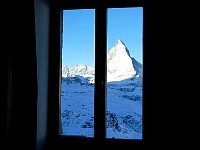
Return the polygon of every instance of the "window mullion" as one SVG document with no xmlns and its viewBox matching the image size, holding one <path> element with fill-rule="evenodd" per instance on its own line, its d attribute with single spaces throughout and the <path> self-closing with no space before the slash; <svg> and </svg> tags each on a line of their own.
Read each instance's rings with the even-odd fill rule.
<svg viewBox="0 0 200 150">
<path fill-rule="evenodd" d="M 107 39 L 106 34 L 107 36 L 106 25 L 106 8 L 102 7 L 99 7 L 95 9 L 95 92 L 94 111 L 94 136 L 97 141 L 101 141 L 105 139 L 106 135 L 106 85 L 107 61 L 106 54 L 108 53 L 106 52 L 107 42 L 106 44 Z"/>
</svg>

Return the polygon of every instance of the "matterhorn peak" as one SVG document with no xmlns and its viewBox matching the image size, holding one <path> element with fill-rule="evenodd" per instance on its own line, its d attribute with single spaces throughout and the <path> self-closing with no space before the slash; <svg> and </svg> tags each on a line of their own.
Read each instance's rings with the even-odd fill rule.
<svg viewBox="0 0 200 150">
<path fill-rule="evenodd" d="M 125 47 L 125 45 L 118 37 L 117 41 L 117 45 L 124 45 Z"/>
<path fill-rule="evenodd" d="M 121 42 L 123 41 L 118 38 L 115 46 L 112 48 L 111 49 L 109 53 L 112 53 L 120 55 L 128 55 L 130 58 L 130 53 L 126 46 L 123 42 Z"/>
<path fill-rule="evenodd" d="M 133 77 L 135 77 L 136 73 L 136 71 L 133 65 L 132 59 L 128 50 L 124 43 L 119 39 L 117 39 L 116 45 L 113 47 L 111 49 L 108 54 L 107 61 L 107 66 L 108 82 L 111 81 L 118 81 Z"/>
</svg>

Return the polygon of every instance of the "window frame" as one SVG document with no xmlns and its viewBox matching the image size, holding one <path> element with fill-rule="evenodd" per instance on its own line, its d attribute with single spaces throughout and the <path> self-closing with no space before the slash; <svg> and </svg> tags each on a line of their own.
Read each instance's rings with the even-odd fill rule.
<svg viewBox="0 0 200 150">
<path fill-rule="evenodd" d="M 96 143 L 117 144 L 141 144 L 144 140 L 130 139 L 112 139 L 106 138 L 106 83 L 107 78 L 106 74 L 107 66 L 107 25 L 107 8 L 118 8 L 139 7 L 143 7 L 144 12 L 144 4 L 142 0 L 137 0 L 133 1 L 127 0 L 71 0 L 73 1 L 60 0 L 54 1 L 51 1 L 50 5 L 51 9 L 50 14 L 50 29 L 49 62 L 49 83 L 48 114 L 47 139 L 47 145 L 51 147 L 53 142 L 56 147 L 66 145 L 80 143 L 89 144 Z M 61 78 L 62 40 L 62 16 L 63 10 L 69 10 L 72 9 L 95 9 L 95 76 L 94 109 L 94 137 L 90 138 L 91 137 L 65 136 L 59 134 L 61 130 L 60 99 L 61 82 Z"/>
</svg>

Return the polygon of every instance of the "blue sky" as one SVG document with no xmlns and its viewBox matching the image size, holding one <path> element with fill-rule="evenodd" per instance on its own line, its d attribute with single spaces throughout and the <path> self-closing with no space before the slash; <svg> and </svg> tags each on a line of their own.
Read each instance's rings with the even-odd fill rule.
<svg viewBox="0 0 200 150">
<path fill-rule="evenodd" d="M 79 64 L 94 65 L 94 61 L 95 33 L 95 9 L 86 9 L 84 10 L 68 10 L 64 11 L 63 16 L 63 38 L 62 61 L 62 66 L 73 66 Z M 113 8 L 107 10 L 107 52 L 115 45 L 118 38 L 122 40 L 129 50 L 131 57 L 133 57 L 142 64 L 142 52 L 143 46 L 142 48 L 143 11 L 141 7 L 139 8 Z"/>
</svg>

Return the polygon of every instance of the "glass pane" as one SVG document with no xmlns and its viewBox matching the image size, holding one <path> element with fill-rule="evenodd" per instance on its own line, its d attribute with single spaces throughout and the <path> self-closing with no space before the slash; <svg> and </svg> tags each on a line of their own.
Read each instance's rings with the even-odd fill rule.
<svg viewBox="0 0 200 150">
<path fill-rule="evenodd" d="M 133 8 L 120 8 L 108 9 L 107 36 L 108 43 L 107 46 L 108 53 L 107 56 L 107 99 L 106 126 L 107 124 L 106 133 L 106 138 L 127 139 L 142 139 L 142 128 L 143 124 L 142 119 L 142 91 L 143 83 L 142 85 L 143 65 L 142 57 L 143 49 L 142 39 L 143 31 L 143 11 L 142 7 L 137 7 Z"/>
<path fill-rule="evenodd" d="M 94 60 L 94 17 L 95 13 L 94 10 L 89 9 L 85 10 L 83 9 L 81 10 L 67 10 L 63 11 L 63 37 L 62 60 L 62 73 L 61 96 L 61 115 L 62 131 L 63 135 L 94 137 L 94 79 L 95 75 Z"/>
</svg>

